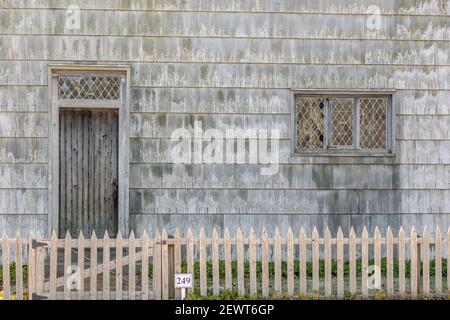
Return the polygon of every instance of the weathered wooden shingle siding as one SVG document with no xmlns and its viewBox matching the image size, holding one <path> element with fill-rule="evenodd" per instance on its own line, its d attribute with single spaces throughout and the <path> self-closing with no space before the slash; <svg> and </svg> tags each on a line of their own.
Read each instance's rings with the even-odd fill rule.
<svg viewBox="0 0 450 320">
<path fill-rule="evenodd" d="M 157 227 L 191 227 L 195 229 L 202 225 L 222 231 L 224 227 L 247 229 L 278 226 L 285 232 L 288 225 L 298 228 L 303 225 L 333 228 L 366 225 L 419 226 L 437 223 L 448 228 L 450 216 L 450 0 L 377 0 L 351 1 L 345 0 L 277 1 L 199 0 L 107 1 L 81 0 L 81 31 L 65 31 L 65 9 L 74 1 L 24 0 L 4 0 L 0 4 L 0 230 L 27 232 L 32 229 L 47 232 L 48 135 L 47 67 L 49 63 L 76 63 L 127 64 L 131 65 L 130 174 L 130 227 L 141 233 L 145 227 L 151 232 Z M 292 157 L 290 118 L 293 100 L 293 89 L 396 89 L 394 104 L 396 115 L 396 158 L 356 158 Z M 170 132 L 179 127 L 192 128 L 195 120 L 202 120 L 205 128 L 280 128 L 281 163 L 279 174 L 272 177 L 261 176 L 258 165 L 173 165 L 170 158 Z M 381 9 L 381 30 L 373 35 L 367 31 L 368 9 L 373 4 Z"/>
</svg>

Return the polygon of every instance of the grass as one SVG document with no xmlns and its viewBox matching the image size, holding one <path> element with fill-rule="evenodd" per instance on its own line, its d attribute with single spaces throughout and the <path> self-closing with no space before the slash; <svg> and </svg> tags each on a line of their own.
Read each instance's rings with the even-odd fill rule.
<svg viewBox="0 0 450 320">
<path fill-rule="evenodd" d="M 14 261 L 13 263 L 11 263 L 9 267 L 10 269 L 10 283 L 11 285 L 15 285 L 16 283 L 16 265 Z M 22 269 L 23 279 L 23 283 L 27 283 L 28 281 L 28 270 L 27 266 L 23 266 Z M 3 266 L 0 266 L 0 286 L 3 286 Z"/>
</svg>

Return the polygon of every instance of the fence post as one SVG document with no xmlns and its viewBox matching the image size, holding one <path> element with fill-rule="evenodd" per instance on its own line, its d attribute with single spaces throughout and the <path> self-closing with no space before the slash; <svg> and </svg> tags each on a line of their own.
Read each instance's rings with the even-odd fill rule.
<svg viewBox="0 0 450 320">
<path fill-rule="evenodd" d="M 80 280 L 81 278 L 80 285 L 78 295 L 79 300 L 85 299 L 84 298 L 85 290 L 84 286 L 84 282 L 85 276 L 84 278 L 85 268 L 85 239 L 82 231 L 81 230 L 79 235 L 78 242 L 78 247 L 77 258 L 80 275 Z M 103 259 L 105 259 L 105 255 Z"/>
<path fill-rule="evenodd" d="M 369 238 L 367 228 L 364 226 L 361 239 L 361 246 L 362 272 L 362 278 L 361 282 L 362 290 L 362 295 L 363 299 L 365 299 L 369 296 L 367 283 L 368 277 L 368 248 Z"/>
<path fill-rule="evenodd" d="M 343 233 L 341 227 L 338 228 L 338 229 L 336 241 L 337 247 L 336 245 L 337 267 L 337 295 L 339 299 L 343 299 L 344 297 L 344 240 Z"/>
<path fill-rule="evenodd" d="M 19 232 L 17 232 L 16 237 L 16 289 L 17 299 L 19 300 L 23 300 L 23 274 L 22 253 L 22 237 L 21 237 Z"/>
<path fill-rule="evenodd" d="M 349 286 L 351 296 L 356 294 L 356 234 L 354 230 L 353 225 L 350 229 L 349 236 L 349 278 L 350 276 L 349 282 Z"/>
<path fill-rule="evenodd" d="M 199 260 L 200 282 L 200 293 L 203 297 L 207 295 L 207 263 L 206 259 L 207 259 L 206 237 L 203 227 L 200 229 L 199 238 Z"/>
<path fill-rule="evenodd" d="M 294 294 L 294 242 L 294 238 L 293 233 L 291 228 L 289 227 L 287 235 L 287 288 L 288 294 L 291 298 Z"/>
<path fill-rule="evenodd" d="M 10 265 L 9 258 L 10 260 L 9 240 L 7 235 L 5 231 L 3 234 L 2 243 L 2 253 L 3 275 L 3 284 L 4 300 L 8 300 L 11 298 L 10 295 Z"/>
<path fill-rule="evenodd" d="M 70 300 L 71 294 L 70 288 L 69 288 L 68 284 L 69 278 L 71 271 L 70 267 L 71 263 L 71 237 L 69 231 L 67 231 L 64 241 L 64 300 Z M 39 277 L 38 272 L 39 274 L 40 270 L 39 266 L 36 266 L 36 281 L 39 281 Z M 38 254 L 36 257 L 36 261 L 38 261 Z M 39 290 L 36 288 L 37 293 L 39 294 Z"/>
<path fill-rule="evenodd" d="M 149 256 L 149 240 L 147 232 L 144 229 L 142 240 L 142 264 L 141 268 L 142 278 L 142 300 L 148 300 L 149 296 L 149 264 L 148 260 Z M 155 267 L 155 265 L 153 262 L 153 267 Z"/>
<path fill-rule="evenodd" d="M 224 234 L 224 252 L 225 274 L 225 286 L 226 290 L 232 290 L 232 276 L 231 255 L 231 244 L 230 233 L 228 229 L 229 228 L 226 228 Z"/>
<path fill-rule="evenodd" d="M 187 243 L 186 247 L 187 257 L 187 272 L 191 274 L 194 274 L 194 239 L 191 228 L 188 229 L 187 238 Z M 195 277 L 193 277 L 192 282 L 192 288 L 188 289 L 189 294 L 190 293 L 194 292 L 195 282 Z"/>
<path fill-rule="evenodd" d="M 162 287 L 161 292 L 162 292 L 161 296 L 162 300 L 168 300 L 169 296 L 168 289 L 168 276 L 169 278 L 168 271 L 168 250 L 167 241 L 168 237 L 165 228 L 164 228 L 162 233 L 161 240 L 161 271 Z"/>
<path fill-rule="evenodd" d="M 281 238 L 280 233 L 278 227 L 277 227 L 275 231 L 274 238 L 274 283 L 275 286 L 274 288 L 277 296 L 281 296 L 282 294 L 281 275 Z"/>
<path fill-rule="evenodd" d="M 398 252 L 399 274 L 399 294 L 402 299 L 405 295 L 405 233 L 403 227 L 401 226 L 399 231 L 398 238 Z"/>
<path fill-rule="evenodd" d="M 425 228 L 423 232 L 422 243 L 422 263 L 423 269 L 422 276 L 423 284 L 422 282 L 423 292 L 424 296 L 427 297 L 430 295 L 430 281 L 429 262 L 430 264 L 429 257 L 429 233 L 427 228 L 425 225 Z"/>
<path fill-rule="evenodd" d="M 154 296 L 155 300 L 161 300 L 161 286 L 162 288 L 161 279 L 161 236 L 158 229 L 155 234 L 154 241 L 153 264 L 153 286 Z"/>
<path fill-rule="evenodd" d="M 261 239 L 261 254 L 262 284 L 262 296 L 266 298 L 269 294 L 269 242 L 267 236 L 267 234 L 265 228 L 264 228 L 262 232 Z"/>
<path fill-rule="evenodd" d="M 319 261 L 320 257 L 319 244 L 319 235 L 317 230 L 315 226 L 312 233 L 312 278 L 313 276 L 312 285 L 314 293 L 314 294 L 318 294 L 320 293 L 319 280 Z"/>
<path fill-rule="evenodd" d="M 34 235 L 32 232 L 29 236 L 28 247 L 28 262 L 27 260 L 28 266 L 28 292 L 29 300 L 33 300 L 33 297 L 36 292 L 35 291 L 35 252 L 33 248 L 33 245 Z"/>
<path fill-rule="evenodd" d="M 442 240 L 439 225 L 436 226 L 435 237 L 435 293 L 439 298 L 442 294 Z"/>
<path fill-rule="evenodd" d="M 249 242 L 249 250 L 248 248 L 249 256 L 249 264 L 250 286 L 250 294 L 255 295 L 257 292 L 257 283 L 256 262 L 256 252 L 255 237 L 255 233 L 252 227 L 250 231 Z"/>
<path fill-rule="evenodd" d="M 212 240 L 211 248 L 212 252 L 212 261 L 213 283 L 213 294 L 218 296 L 219 292 L 220 273 L 219 258 L 219 237 L 217 232 L 215 228 L 213 229 Z"/>
<path fill-rule="evenodd" d="M 307 264 L 306 241 L 307 243 L 306 234 L 304 228 L 302 227 L 299 234 L 299 261 L 300 275 L 299 279 L 300 283 L 300 292 L 305 295 L 306 295 L 307 291 Z"/>
<path fill-rule="evenodd" d="M 417 269 L 416 267 L 417 275 L 417 284 L 416 286 L 417 290 L 417 294 L 420 294 L 421 290 L 421 282 L 422 276 L 421 278 L 422 260 L 422 250 L 423 246 L 421 243 L 422 240 L 423 242 L 423 238 L 418 235 L 417 236 Z"/>
<path fill-rule="evenodd" d="M 331 234 L 328 227 L 327 227 L 325 231 L 324 238 L 324 248 L 325 270 L 325 297 L 329 299 L 332 295 L 332 255 L 331 238 Z"/>
<path fill-rule="evenodd" d="M 393 272 L 393 262 L 394 258 L 393 251 L 393 235 L 392 231 L 390 227 L 388 227 L 386 235 L 386 268 L 387 280 L 386 278 L 387 286 L 387 297 L 390 298 L 394 295 L 394 285 L 393 281 L 394 277 Z"/>
<path fill-rule="evenodd" d="M 168 286 L 169 299 L 175 299 L 175 289 L 174 285 L 175 271 L 175 244 L 173 243 L 168 243 Z M 174 239 L 174 236 L 170 235 L 169 234 L 168 239 Z"/>
<path fill-rule="evenodd" d="M 56 292 L 57 286 L 56 288 L 57 272 L 57 236 L 55 231 L 53 231 L 52 234 L 51 238 L 50 259 L 50 300 L 56 300 Z"/>
<path fill-rule="evenodd" d="M 419 284 L 418 275 L 419 270 L 418 267 L 419 265 L 418 260 L 420 260 L 418 257 L 419 252 L 419 247 L 417 239 L 417 234 L 415 228 L 413 227 L 411 231 L 411 237 L 410 235 L 411 241 L 410 240 L 411 258 L 411 298 L 415 299 L 417 298 L 418 290 L 418 282 Z"/>
<path fill-rule="evenodd" d="M 244 243 L 243 234 L 240 228 L 239 227 L 237 233 L 236 238 L 236 242 L 237 264 L 237 273 L 238 287 L 238 291 L 241 296 L 245 295 L 244 270 Z"/>
</svg>

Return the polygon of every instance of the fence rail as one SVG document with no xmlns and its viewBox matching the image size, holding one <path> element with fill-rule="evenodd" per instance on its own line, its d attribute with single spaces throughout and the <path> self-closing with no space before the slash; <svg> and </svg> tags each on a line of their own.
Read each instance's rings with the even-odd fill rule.
<svg viewBox="0 0 450 320">
<path fill-rule="evenodd" d="M 303 228 L 295 235 L 291 228 L 283 237 L 277 228 L 270 238 L 265 229 L 258 237 L 252 229 L 246 236 L 240 229 L 233 235 L 226 229 L 222 237 L 214 230 L 209 238 L 203 230 L 195 237 L 190 228 L 184 238 L 177 229 L 172 237 L 164 230 L 150 239 L 145 232 L 141 239 L 136 239 L 133 232 L 128 239 L 123 239 L 120 233 L 113 239 L 106 233 L 103 238 L 97 238 L 95 234 L 89 239 L 85 239 L 81 233 L 79 239 L 71 239 L 69 234 L 63 239 L 58 239 L 54 233 L 50 239 L 43 239 L 39 234 L 23 239 L 18 233 L 15 238 L 9 238 L 5 233 L 1 239 L 2 279 L 1 285 L 4 299 L 148 299 L 180 298 L 180 293 L 174 290 L 174 274 L 184 272 L 194 274 L 194 288 L 188 291 L 200 296 L 217 295 L 225 291 L 238 295 L 252 297 L 282 297 L 307 298 L 311 296 L 330 299 L 383 297 L 390 298 L 449 298 L 450 282 L 450 244 L 450 227 L 445 236 L 437 226 L 432 236 L 426 227 L 419 237 L 415 228 L 406 234 L 403 227 L 395 236 L 389 227 L 383 236 L 377 227 L 371 237 L 366 227 L 358 237 L 352 228 L 346 238 L 340 228 L 334 237 L 327 228 L 321 237 L 316 227 L 309 236 Z"/>
</svg>

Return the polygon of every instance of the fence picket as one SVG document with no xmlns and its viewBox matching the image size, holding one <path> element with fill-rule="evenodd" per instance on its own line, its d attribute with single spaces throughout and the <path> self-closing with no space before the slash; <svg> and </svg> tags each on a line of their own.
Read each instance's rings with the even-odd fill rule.
<svg viewBox="0 0 450 320">
<path fill-rule="evenodd" d="M 110 263 L 110 241 L 108 231 L 106 230 L 104 234 L 103 241 L 103 278 L 102 276 L 103 284 L 103 294 L 102 296 L 103 300 L 109 300 L 110 298 L 110 274 L 111 270 Z"/>
<path fill-rule="evenodd" d="M 289 296 L 293 296 L 294 294 L 294 236 L 291 228 L 289 227 L 287 235 L 287 291 Z"/>
<path fill-rule="evenodd" d="M 78 299 L 80 300 L 84 299 L 84 294 L 85 294 L 84 290 L 85 280 L 84 282 L 85 276 L 84 277 L 85 271 L 85 239 L 82 231 L 80 231 L 77 246 L 78 244 L 77 255 L 78 270 L 80 274 L 80 280 L 78 294 Z"/>
<path fill-rule="evenodd" d="M 439 226 L 436 226 L 435 235 L 435 292 L 438 297 L 442 296 L 442 235 Z"/>
<path fill-rule="evenodd" d="M 9 240 L 7 235 L 5 231 L 3 234 L 2 243 L 2 254 L 3 276 L 3 286 L 4 300 L 10 300 L 11 296 L 10 295 L 10 259 Z"/>
<path fill-rule="evenodd" d="M 67 285 L 72 272 L 71 267 L 71 237 L 69 232 L 67 231 L 64 241 L 64 295 L 64 300 L 70 300 L 71 296 L 70 287 Z M 36 272 L 38 272 L 38 268 L 36 265 Z M 36 279 L 38 279 L 38 275 L 36 275 Z"/>
<path fill-rule="evenodd" d="M 180 273 L 181 273 L 181 258 L 182 260 L 181 253 L 181 240 L 180 229 L 176 228 L 174 236 L 174 270 L 175 274 Z M 175 298 L 178 299 L 181 297 L 181 292 L 180 290 L 176 290 L 175 294 Z"/>
<path fill-rule="evenodd" d="M 141 278 L 142 288 L 142 300 L 148 300 L 149 298 L 149 261 L 148 263 L 149 257 L 149 240 L 147 232 L 144 230 L 142 238 L 142 257 L 141 274 L 142 280 Z"/>
<path fill-rule="evenodd" d="M 230 233 L 228 229 L 228 228 L 225 229 L 224 238 L 224 249 L 225 277 L 225 286 L 226 290 L 232 290 L 232 280 L 231 251 L 231 244 Z"/>
<path fill-rule="evenodd" d="M 261 237 L 261 252 L 262 274 L 262 296 L 264 297 L 268 297 L 269 293 L 269 243 L 265 229 L 264 228 Z"/>
<path fill-rule="evenodd" d="M 338 230 L 336 243 L 337 241 L 337 250 L 336 248 L 337 256 L 337 296 L 340 300 L 344 298 L 344 241 L 342 229 L 339 226 Z"/>
<path fill-rule="evenodd" d="M 168 254 L 168 246 L 167 242 L 168 238 L 167 232 L 164 228 L 161 237 L 161 298 L 166 301 L 169 297 L 169 285 L 168 280 L 169 275 Z"/>
<path fill-rule="evenodd" d="M 35 264 L 36 266 L 35 254 L 35 250 L 32 249 L 34 237 L 35 237 L 33 233 L 31 232 L 29 236 L 28 243 L 28 291 L 29 299 L 33 301 L 33 295 L 35 292 L 35 287 L 36 271 Z"/>
<path fill-rule="evenodd" d="M 257 284 L 256 263 L 256 252 L 255 237 L 255 233 L 252 227 L 250 231 L 249 242 L 248 254 L 249 256 L 249 265 L 250 287 L 250 294 L 255 295 L 257 292 Z"/>
<path fill-rule="evenodd" d="M 381 234 L 378 228 L 379 227 L 375 227 L 374 236 L 374 265 L 381 269 Z"/>
<path fill-rule="evenodd" d="M 174 267 L 175 273 L 181 273 L 181 238 L 180 229 L 176 228 L 175 230 L 174 241 L 173 240 L 174 246 Z"/>
<path fill-rule="evenodd" d="M 97 298 L 97 237 L 95 231 L 93 231 L 92 234 L 90 241 L 90 299 L 92 300 L 96 300 Z"/>
<path fill-rule="evenodd" d="M 404 297 L 406 292 L 405 269 L 405 233 L 403 227 L 401 226 L 399 231 L 398 240 L 398 251 L 399 273 L 399 291 L 400 297 Z"/>
<path fill-rule="evenodd" d="M 211 248 L 212 252 L 212 262 L 213 284 L 213 294 L 218 296 L 219 292 L 220 281 L 219 256 L 220 253 L 219 248 L 219 237 L 217 232 L 215 228 L 214 229 L 212 235 L 212 244 Z"/>
<path fill-rule="evenodd" d="M 319 244 L 319 235 L 317 230 L 315 226 L 312 233 L 312 269 L 313 275 L 312 273 L 313 281 L 313 289 L 314 293 L 319 293 L 320 288 L 319 285 L 319 261 L 320 257 Z"/>
<path fill-rule="evenodd" d="M 328 226 L 325 231 L 324 240 L 324 247 L 325 269 L 325 297 L 330 298 L 332 294 L 332 279 L 331 274 L 332 264 L 332 257 L 331 238 L 331 234 L 328 228 Z"/>
<path fill-rule="evenodd" d="M 300 280 L 299 278 L 300 284 L 300 292 L 305 295 L 307 292 L 307 258 L 306 245 L 307 243 L 306 234 L 303 227 L 302 227 L 299 234 L 299 264 Z"/>
<path fill-rule="evenodd" d="M 50 297 L 49 295 L 50 300 L 55 300 L 56 298 L 56 294 L 57 286 L 56 288 L 57 270 L 57 236 L 55 231 L 52 232 L 50 247 Z"/>
<path fill-rule="evenodd" d="M 390 227 L 388 227 L 386 235 L 386 272 L 387 280 L 386 278 L 387 286 L 387 297 L 389 298 L 393 297 L 394 293 L 394 285 L 393 278 L 394 280 L 393 269 L 393 262 L 394 258 L 393 251 L 393 235 L 392 231 Z"/>
<path fill-rule="evenodd" d="M 116 282 L 115 286 L 116 292 L 116 300 L 122 300 L 123 278 L 123 240 L 121 232 L 119 231 L 117 236 L 116 239 Z"/>
<path fill-rule="evenodd" d="M 17 232 L 15 241 L 16 249 L 16 294 L 17 300 L 23 300 L 23 268 L 22 257 L 23 251 L 22 244 L 22 240 L 21 236 L 19 232 Z"/>
<path fill-rule="evenodd" d="M 237 274 L 238 288 L 238 292 L 240 295 L 244 295 L 245 293 L 244 270 L 244 243 L 243 236 L 242 232 L 240 228 L 238 228 L 236 239 L 237 264 Z"/>
<path fill-rule="evenodd" d="M 278 297 L 282 294 L 281 275 L 281 238 L 280 233 L 278 227 L 277 227 L 275 231 L 274 238 L 274 277 L 275 291 Z"/>
<path fill-rule="evenodd" d="M 207 271 L 206 267 L 207 263 L 206 258 L 207 260 L 206 253 L 207 255 L 206 246 L 206 236 L 203 228 L 201 228 L 199 236 L 199 243 L 200 259 L 199 263 L 200 267 L 200 294 L 202 295 L 206 295 L 207 293 Z"/>
<path fill-rule="evenodd" d="M 429 258 L 429 235 L 428 228 L 425 226 L 423 233 L 422 240 L 421 251 L 422 249 L 422 273 L 423 285 L 422 283 L 423 289 L 423 293 L 425 297 L 429 297 L 430 293 L 430 279 Z M 418 272 L 420 272 L 419 269 Z"/>
<path fill-rule="evenodd" d="M 411 257 L 411 296 L 414 300 L 415 299 L 417 298 L 418 290 L 418 270 L 417 266 L 418 266 L 417 260 L 418 262 L 417 238 L 417 234 L 415 228 L 413 227 L 411 231 L 411 239 L 410 243 Z"/>
<path fill-rule="evenodd" d="M 356 294 L 356 234 L 353 227 L 351 227 L 349 235 L 349 288 L 351 296 Z"/>
<path fill-rule="evenodd" d="M 447 291 L 450 292 L 450 228 L 449 226 L 447 233 L 447 242 L 446 240 L 447 246 Z"/>
<path fill-rule="evenodd" d="M 193 274 L 194 272 L 194 240 L 192 232 L 192 231 L 189 227 L 187 235 L 187 272 Z M 195 283 L 194 279 L 192 279 L 193 283 L 192 285 L 194 288 L 195 284 Z M 193 289 L 188 289 L 188 292 L 193 292 Z"/>
<path fill-rule="evenodd" d="M 36 265 L 37 271 L 36 276 L 36 292 L 39 296 L 43 294 L 43 287 L 45 278 L 44 267 L 45 269 L 44 261 L 45 257 L 44 252 L 44 248 L 40 246 L 39 245 L 36 249 Z M 40 243 L 43 239 L 42 235 L 38 232 L 37 235 L 37 239 Z"/>
<path fill-rule="evenodd" d="M 368 232 L 365 226 L 363 229 L 361 241 L 361 246 L 362 268 L 362 279 L 361 283 L 362 289 L 362 297 L 367 299 L 368 295 L 367 279 L 368 273 L 367 275 L 368 269 Z"/>
<path fill-rule="evenodd" d="M 135 238 L 134 231 L 132 230 L 129 237 L 129 253 L 128 257 L 129 261 L 128 280 L 128 286 L 129 300 L 135 300 L 136 298 L 136 243 Z"/>
</svg>

